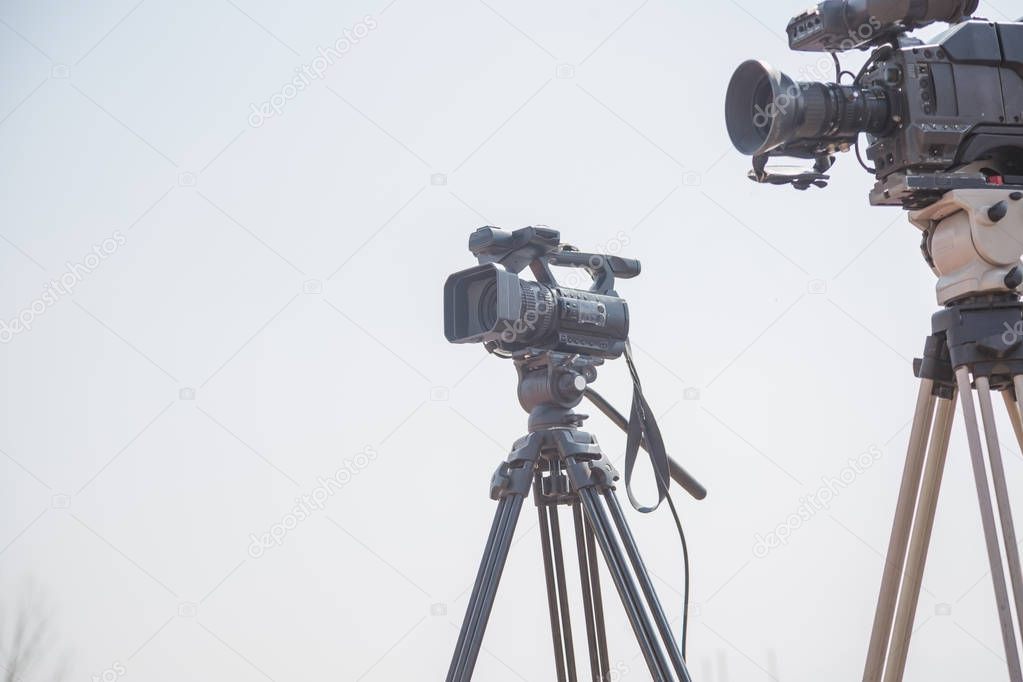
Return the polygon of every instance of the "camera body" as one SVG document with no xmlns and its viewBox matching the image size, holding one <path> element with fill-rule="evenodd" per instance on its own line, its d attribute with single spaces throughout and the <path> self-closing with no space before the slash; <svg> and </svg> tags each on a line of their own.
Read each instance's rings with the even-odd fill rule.
<svg viewBox="0 0 1023 682">
<path fill-rule="evenodd" d="M 628 305 L 614 290 L 615 277 L 630 278 L 640 274 L 640 262 L 615 256 L 582 253 L 560 242 L 560 233 L 549 228 L 529 227 L 511 232 L 484 226 L 470 235 L 469 248 L 479 261 L 478 266 L 451 275 L 444 286 L 445 336 L 451 343 L 483 343 L 490 351 L 507 356 L 526 350 L 544 350 L 609 359 L 617 358 L 624 353 L 629 331 Z M 551 266 L 582 268 L 590 274 L 593 284 L 588 291 L 560 286 L 551 271 Z M 527 266 L 536 280 L 521 279 L 519 275 Z"/>
<path fill-rule="evenodd" d="M 925 44 L 904 36 L 899 38 L 900 47 L 874 61 L 863 77 L 864 87 L 884 93 L 892 107 L 893 121 L 899 123 L 889 135 L 870 136 L 866 156 L 873 163 L 878 181 L 871 195 L 871 204 L 920 208 L 937 200 L 949 189 L 981 188 L 987 185 L 1019 186 L 1023 184 L 1023 23 L 999 24 L 973 20 L 958 24 L 932 42 Z M 973 178 L 951 176 L 951 171 L 982 161 L 990 167 L 975 174 Z"/>
<path fill-rule="evenodd" d="M 829 0 L 790 21 L 788 31 L 790 46 L 795 50 L 832 53 L 837 65 L 839 51 L 875 48 L 866 64 L 850 83 L 798 82 L 760 62 L 750 60 L 738 68 L 729 87 L 726 110 L 729 133 L 737 149 L 754 157 L 753 180 L 806 188 L 811 185 L 825 186 L 835 154 L 855 148 L 860 134 L 867 133 L 866 156 L 877 179 L 870 203 L 918 210 L 938 200 L 946 191 L 994 186 L 1023 187 L 1023 23 L 963 19 L 978 6 L 976 1 L 938 0 Z M 766 171 L 766 159 L 778 156 L 815 159 L 815 171 L 796 176 L 775 176 Z M 938 21 L 959 22 L 931 41 L 924 42 L 908 34 L 910 30 Z"/>
</svg>

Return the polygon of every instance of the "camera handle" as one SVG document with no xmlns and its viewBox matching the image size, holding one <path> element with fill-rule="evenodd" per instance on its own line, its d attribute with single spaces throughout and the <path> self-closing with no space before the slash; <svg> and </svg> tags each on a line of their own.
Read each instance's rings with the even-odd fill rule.
<svg viewBox="0 0 1023 682">
<path fill-rule="evenodd" d="M 538 282 L 556 288 L 558 284 L 549 266 L 582 268 L 587 271 L 593 281 L 589 291 L 593 293 L 604 295 L 613 294 L 616 276 L 626 280 L 638 276 L 641 271 L 640 261 L 615 256 L 581 252 L 568 245 L 562 245 L 559 249 L 535 260 L 530 266 Z"/>
<path fill-rule="evenodd" d="M 638 276 L 641 271 L 640 261 L 614 256 L 581 252 L 569 245 L 561 243 L 560 234 L 557 230 L 541 226 L 526 227 L 510 232 L 489 226 L 479 228 L 470 236 L 469 249 L 477 258 L 480 264 L 499 264 L 509 272 L 517 274 L 528 266 L 539 283 L 554 287 L 559 286 L 550 266 L 581 268 L 587 270 L 593 281 L 589 292 L 604 295 L 613 294 L 616 277 L 626 279 Z"/>
</svg>

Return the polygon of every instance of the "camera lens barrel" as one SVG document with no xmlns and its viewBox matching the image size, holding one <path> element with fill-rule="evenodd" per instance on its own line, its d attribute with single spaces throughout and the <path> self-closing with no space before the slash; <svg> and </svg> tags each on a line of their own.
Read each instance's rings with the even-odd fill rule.
<svg viewBox="0 0 1023 682">
<path fill-rule="evenodd" d="M 802 124 L 796 133 L 796 139 L 827 139 L 852 137 L 862 132 L 871 133 L 880 133 L 888 126 L 891 116 L 887 95 L 878 88 L 867 88 L 829 83 L 800 83 L 803 117 Z"/>
<path fill-rule="evenodd" d="M 545 338 L 550 332 L 554 324 L 557 304 L 554 290 L 544 285 L 529 281 L 519 281 L 522 303 L 519 324 L 514 324 L 507 329 L 513 333 L 505 335 L 502 340 L 510 343 L 515 342 L 527 344 Z"/>
<path fill-rule="evenodd" d="M 519 281 L 522 292 L 522 313 L 520 319 L 505 328 L 501 338 L 502 346 L 509 350 L 533 346 L 555 349 L 564 352 L 576 352 L 617 357 L 624 349 L 624 342 L 628 338 L 629 322 L 627 304 L 622 299 L 586 291 L 560 287 L 554 288 L 531 281 Z"/>
<path fill-rule="evenodd" d="M 853 142 L 859 133 L 881 134 L 892 124 L 893 114 L 888 95 L 883 89 L 819 82 L 797 82 L 763 62 L 751 60 L 744 63 L 736 71 L 729 86 L 726 101 L 726 122 L 732 142 L 739 151 L 750 156 L 766 154 L 781 147 L 794 147 L 794 155 L 811 156 L 837 144 Z"/>
</svg>

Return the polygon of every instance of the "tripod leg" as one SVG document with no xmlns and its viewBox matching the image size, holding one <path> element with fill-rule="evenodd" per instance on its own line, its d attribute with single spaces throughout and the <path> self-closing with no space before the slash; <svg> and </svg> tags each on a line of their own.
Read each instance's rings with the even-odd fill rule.
<svg viewBox="0 0 1023 682">
<path fill-rule="evenodd" d="M 1023 421 L 1021 421 L 1020 407 L 1020 403 L 1013 398 L 1012 392 L 1005 390 L 1002 394 L 1016 438 L 1017 444 L 1023 449 Z M 1014 377 L 1015 391 L 1017 395 L 1023 395 L 1023 375 Z"/>
<path fill-rule="evenodd" d="M 586 623 L 587 642 L 592 682 L 602 682 L 602 672 L 596 636 L 595 618 L 591 588 L 591 572 L 596 566 L 591 566 L 588 559 L 584 526 L 581 510 L 578 502 L 573 502 L 572 509 L 581 585 L 583 597 L 584 614 Z"/>
<path fill-rule="evenodd" d="M 495 518 L 491 539 L 486 548 L 466 614 L 446 682 L 468 682 L 471 678 L 482 642 L 484 632 L 493 604 L 500 579 L 511 545 L 512 540 L 523 502 L 523 494 L 511 494 L 501 498 Z"/>
<path fill-rule="evenodd" d="M 544 565 L 550 618 L 558 682 L 566 682 L 565 665 L 565 647 L 560 622 L 560 611 L 558 597 L 558 590 L 551 547 L 550 514 L 556 511 L 538 501 L 538 509 L 543 561 Z M 541 475 L 538 471 L 535 485 L 538 489 L 542 486 Z"/>
<path fill-rule="evenodd" d="M 884 667 L 894 619 L 898 593 L 904 570 L 904 565 L 911 527 L 921 479 L 928 434 L 934 414 L 935 400 L 932 380 L 921 379 L 902 479 L 872 630 L 864 673 L 863 682 L 880 682 Z"/>
<path fill-rule="evenodd" d="M 611 525 L 606 513 L 600 505 L 600 498 L 592 488 L 586 487 L 578 491 L 587 518 L 593 530 L 606 562 L 653 679 L 659 682 L 669 682 L 672 678 L 669 664 L 658 644 L 649 618 L 641 603 L 638 591 L 627 570 L 621 548 L 611 532 Z"/>
<path fill-rule="evenodd" d="M 577 682 L 577 674 L 569 604 L 568 600 L 562 536 L 557 506 L 552 506 L 549 510 L 550 527 L 554 559 L 555 574 L 559 596 L 561 618 L 564 641 L 565 659 L 569 682 Z M 561 475 L 561 467 L 559 462 L 551 460 L 550 469 L 552 477 Z"/>
<path fill-rule="evenodd" d="M 630 530 L 619 502 L 612 491 L 608 490 L 604 494 L 607 505 L 630 560 L 665 647 L 680 680 L 687 682 L 691 679 L 681 653 L 674 637 L 670 623 L 663 610 L 648 572 L 639 552 L 635 539 Z"/>
<path fill-rule="evenodd" d="M 966 424 L 971 460 L 977 491 L 991 572 L 1008 667 L 1011 682 L 1023 682 L 1023 673 L 1021 673 L 1019 655 L 998 539 L 979 430 L 975 405 L 973 401 L 969 370 L 966 366 L 956 368 L 956 378 L 959 389 Z"/>
<path fill-rule="evenodd" d="M 919 496 L 901 589 L 899 595 L 897 612 L 884 675 L 885 682 L 899 682 L 903 677 L 910 640 L 914 623 L 926 560 L 955 412 L 955 398 L 939 399 Z"/>
<path fill-rule="evenodd" d="M 455 648 L 455 652 L 447 679 L 451 680 L 455 670 L 455 662 L 461 654 L 472 622 L 469 615 L 473 613 L 473 607 L 478 601 L 487 571 L 492 562 L 495 540 L 506 522 L 507 498 L 499 500 L 498 506 L 485 547 L 483 555 L 469 600 L 466 613 Z"/>
<path fill-rule="evenodd" d="M 609 657 L 601 587 L 596 542 L 592 528 L 587 521 L 585 528 L 587 558 L 590 569 L 590 590 L 593 598 L 594 620 L 599 655 L 601 680 L 609 680 L 610 672 L 610 661 Z"/>
<path fill-rule="evenodd" d="M 976 383 L 991 467 L 991 475 L 1002 533 L 1018 623 L 1023 627 L 1023 575 L 1009 496 L 1000 444 L 998 439 L 988 377 L 976 377 Z M 1014 410 L 1010 410 L 1010 419 Z"/>
</svg>

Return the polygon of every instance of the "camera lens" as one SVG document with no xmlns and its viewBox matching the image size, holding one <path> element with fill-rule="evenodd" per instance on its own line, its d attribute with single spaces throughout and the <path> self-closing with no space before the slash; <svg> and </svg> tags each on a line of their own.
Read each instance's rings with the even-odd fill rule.
<svg viewBox="0 0 1023 682">
<path fill-rule="evenodd" d="M 486 329 L 493 329 L 497 323 L 497 281 L 491 281 L 485 287 L 480 296 L 477 306 L 477 313 L 481 328 Z"/>
<path fill-rule="evenodd" d="M 770 111 L 773 98 L 773 93 L 770 81 L 766 78 L 762 78 L 758 84 L 754 93 L 752 110 L 749 113 L 753 121 L 756 130 L 762 140 L 766 140 L 770 132 L 771 124 L 772 120 L 770 116 L 764 115 L 761 113 Z"/>
<path fill-rule="evenodd" d="M 731 140 L 738 150 L 747 155 L 760 154 L 783 143 L 786 135 L 797 127 L 796 114 L 790 94 L 792 81 L 766 64 L 752 60 L 744 63 L 736 71 L 729 86 L 726 101 L 726 123 Z M 787 94 L 790 98 L 782 101 Z"/>
<path fill-rule="evenodd" d="M 780 147 L 789 146 L 785 151 L 809 157 L 837 143 L 852 141 L 861 132 L 880 133 L 892 124 L 891 107 L 886 93 L 880 89 L 820 82 L 796 82 L 786 75 L 761 62 L 751 60 L 742 64 L 736 71 L 729 86 L 726 101 L 726 124 L 733 144 L 740 152 L 752 156 L 768 154 Z"/>
</svg>

